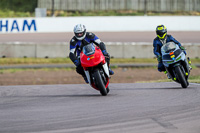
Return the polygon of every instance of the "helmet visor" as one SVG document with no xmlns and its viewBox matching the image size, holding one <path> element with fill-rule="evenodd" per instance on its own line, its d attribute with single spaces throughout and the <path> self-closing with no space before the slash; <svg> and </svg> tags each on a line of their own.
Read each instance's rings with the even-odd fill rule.
<svg viewBox="0 0 200 133">
<path fill-rule="evenodd" d="M 166 31 L 164 30 L 160 30 L 162 31 L 156 31 L 157 35 L 160 39 L 164 39 L 166 35 Z"/>
<path fill-rule="evenodd" d="M 162 34 L 157 34 L 157 36 L 161 39 L 165 39 L 166 33 Z"/>
<path fill-rule="evenodd" d="M 82 37 L 84 34 L 84 32 L 80 32 L 82 33 L 76 33 L 74 34 L 78 37 Z"/>
</svg>

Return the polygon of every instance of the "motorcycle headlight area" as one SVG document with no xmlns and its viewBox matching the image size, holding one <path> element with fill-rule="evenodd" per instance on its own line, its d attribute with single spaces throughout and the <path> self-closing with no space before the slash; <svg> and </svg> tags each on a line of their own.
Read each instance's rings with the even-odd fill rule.
<svg viewBox="0 0 200 133">
<path fill-rule="evenodd" d="M 178 61 L 181 59 L 181 56 L 180 56 L 175 60 Z"/>
<path fill-rule="evenodd" d="M 169 64 L 174 63 L 174 61 L 165 61 Z"/>
<path fill-rule="evenodd" d="M 176 59 L 172 61 L 164 61 L 169 64 L 179 61 L 181 58 L 181 56 Z"/>
</svg>

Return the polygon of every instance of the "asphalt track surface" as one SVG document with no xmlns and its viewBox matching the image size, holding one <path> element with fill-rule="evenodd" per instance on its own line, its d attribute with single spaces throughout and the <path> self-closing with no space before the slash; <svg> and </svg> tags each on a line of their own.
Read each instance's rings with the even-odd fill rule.
<svg viewBox="0 0 200 133">
<path fill-rule="evenodd" d="M 74 35 L 71 31 L 70 33 L 30 33 L 22 34 L 24 33 L 16 34 L 0 34 L 0 42 L 34 42 L 38 43 L 51 42 L 51 43 L 58 42 L 69 42 Z M 154 38 L 156 37 L 156 36 L 155 32 L 93 32 L 104 42 L 145 42 L 152 43 Z M 193 31 L 188 31 L 186 32 L 167 32 L 170 34 L 180 42 L 183 43 L 200 43 L 200 31 L 192 32 Z"/>
<path fill-rule="evenodd" d="M 114 84 L 110 84 L 110 93 L 106 96 L 101 96 L 98 91 L 95 90 L 86 84 L 50 85 L 20 86 L 0 86 L 0 133 L 200 133 L 200 84 L 195 84 L 191 83 L 187 89 L 182 89 L 179 84 L 172 82 L 165 82 L 163 83 L 144 83 Z"/>
</svg>

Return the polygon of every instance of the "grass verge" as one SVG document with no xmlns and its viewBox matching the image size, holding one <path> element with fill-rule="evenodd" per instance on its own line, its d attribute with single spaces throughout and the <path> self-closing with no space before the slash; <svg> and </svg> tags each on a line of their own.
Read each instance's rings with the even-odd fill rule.
<svg viewBox="0 0 200 133">
<path fill-rule="evenodd" d="M 55 10 L 54 15 L 54 16 L 59 17 L 63 17 L 80 16 L 144 16 L 144 12 L 143 11 L 127 10 L 114 10 L 96 11 L 69 11 L 59 10 Z M 15 11 L 7 9 L 5 10 L 0 9 L 0 17 L 3 18 L 23 17 L 35 17 L 35 12 L 31 12 L 29 11 L 25 12 L 19 11 Z M 148 14 L 146 15 L 151 16 L 200 16 L 200 12 L 196 11 L 185 12 L 181 11 L 177 12 L 150 12 L 150 11 L 146 13 Z M 47 10 L 47 17 L 51 17 L 51 10 Z"/>
<path fill-rule="evenodd" d="M 29 64 L 72 64 L 72 61 L 68 58 L 0 58 L 0 65 L 12 65 Z M 157 63 L 157 60 L 153 58 L 111 58 L 111 64 L 120 63 Z M 192 63 L 198 63 L 196 64 L 200 63 L 200 59 L 191 59 Z"/>
<path fill-rule="evenodd" d="M 189 78 L 189 82 L 194 83 L 200 83 L 200 75 L 196 76 L 190 76 Z"/>
<path fill-rule="evenodd" d="M 11 69 L 0 69 L 0 74 L 11 73 L 21 72 L 26 71 L 35 71 L 39 70 L 44 71 L 58 71 L 63 70 L 68 71 L 75 70 L 75 68 L 35 68 L 25 69 L 17 68 L 13 68 Z"/>
<path fill-rule="evenodd" d="M 68 11 L 58 10 L 54 12 L 54 15 L 57 16 L 65 16 L 63 17 L 70 16 L 145 16 L 144 11 L 127 10 L 113 10 L 97 11 Z M 185 16 L 183 15 L 188 16 L 188 15 L 191 16 L 199 16 L 200 14 L 200 12 L 196 11 L 188 12 L 184 11 L 174 12 L 154 12 L 148 11 L 147 14 L 149 16 L 178 16 L 176 15 L 181 16 Z M 47 16 L 51 16 L 51 10 L 48 10 L 47 12 Z"/>
<path fill-rule="evenodd" d="M 35 17 L 35 13 L 27 12 L 14 11 L 10 10 L 0 10 L 0 17 L 3 18 L 7 18 L 22 17 Z"/>
</svg>

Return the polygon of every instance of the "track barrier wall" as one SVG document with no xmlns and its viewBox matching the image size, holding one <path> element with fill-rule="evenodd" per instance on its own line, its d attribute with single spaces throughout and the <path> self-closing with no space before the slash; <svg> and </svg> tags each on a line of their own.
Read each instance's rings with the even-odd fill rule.
<svg viewBox="0 0 200 133">
<path fill-rule="evenodd" d="M 69 53 L 69 44 L 65 43 L 46 43 L 41 44 L 35 43 L 21 43 L 17 42 L 19 43 L 0 43 L 0 58 L 4 57 L 8 57 L 13 58 L 13 57 L 18 58 L 30 57 L 37 58 L 54 58 L 59 57 L 63 58 L 68 57 Z M 153 58 L 155 57 L 153 53 L 153 44 L 149 43 L 123 43 L 117 42 L 119 43 L 113 42 L 105 42 L 108 51 L 113 58 Z M 200 44 L 196 44 L 182 43 L 182 44 L 187 50 L 188 56 L 191 58 L 200 58 Z"/>
</svg>

